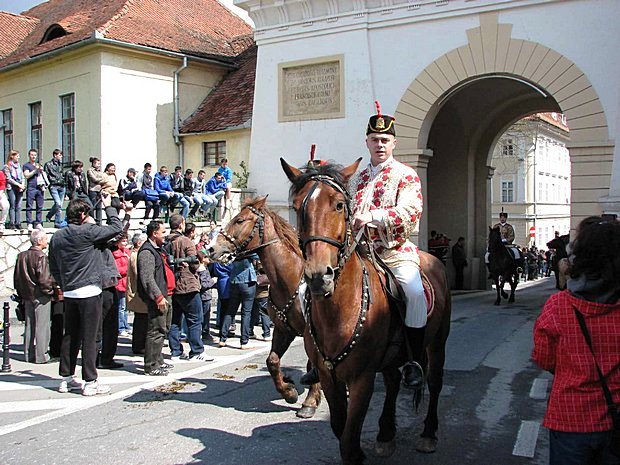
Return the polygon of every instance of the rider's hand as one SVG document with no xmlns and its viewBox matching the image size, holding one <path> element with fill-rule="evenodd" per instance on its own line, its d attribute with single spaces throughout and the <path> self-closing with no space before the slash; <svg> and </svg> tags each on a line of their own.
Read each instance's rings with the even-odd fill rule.
<svg viewBox="0 0 620 465">
<path fill-rule="evenodd" d="M 369 223 L 373 220 L 371 212 L 367 212 L 365 213 L 356 215 L 353 220 L 352 227 L 355 231 L 362 229 L 365 225 Z"/>
</svg>

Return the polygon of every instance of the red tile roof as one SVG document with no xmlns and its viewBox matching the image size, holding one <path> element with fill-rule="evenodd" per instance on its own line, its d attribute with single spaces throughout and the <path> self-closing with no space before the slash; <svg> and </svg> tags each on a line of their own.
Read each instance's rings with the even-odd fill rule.
<svg viewBox="0 0 620 465">
<path fill-rule="evenodd" d="M 254 95 L 257 53 L 257 47 L 254 45 L 239 56 L 238 61 L 239 68 L 228 74 L 216 88 L 204 100 L 193 115 L 186 120 L 180 129 L 181 133 L 211 132 L 238 127 L 251 121 Z"/>
<path fill-rule="evenodd" d="M 37 19 L 11 13 L 0 11 L 0 60 L 13 52 L 28 35 L 34 30 L 38 23 Z"/>
<path fill-rule="evenodd" d="M 49 0 L 23 13 L 23 15 L 36 19 L 37 23 L 14 49 L 13 53 L 0 60 L 0 69 L 8 65 L 91 38 L 97 30 L 99 37 L 197 56 L 227 60 L 246 48 L 240 47 L 239 39 L 253 34 L 251 27 L 216 0 Z M 41 44 L 46 31 L 54 24 L 63 27 L 68 34 Z"/>
</svg>

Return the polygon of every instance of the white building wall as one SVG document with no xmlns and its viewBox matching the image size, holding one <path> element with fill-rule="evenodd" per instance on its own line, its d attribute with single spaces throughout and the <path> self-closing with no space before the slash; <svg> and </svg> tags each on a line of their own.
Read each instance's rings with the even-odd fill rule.
<svg viewBox="0 0 620 465">
<path fill-rule="evenodd" d="M 599 0 L 593 9 L 591 1 L 477 1 L 455 0 L 439 5 L 435 2 L 419 2 L 419 8 L 400 2 L 329 2 L 337 6 L 326 14 L 323 1 L 309 1 L 310 6 L 305 13 L 299 13 L 281 2 L 271 1 L 242 0 L 235 3 L 250 12 L 257 25 L 256 39 L 259 45 L 259 53 L 251 151 L 253 174 L 250 185 L 264 192 L 269 189 L 271 202 L 286 202 L 288 186 L 279 166 L 278 157 L 286 154 L 288 161 L 298 165 L 306 161 L 310 143 L 318 143 L 318 156 L 348 163 L 358 155 L 366 153 L 363 143 L 363 133 L 367 118 L 373 111 L 373 100 L 379 99 L 386 113 L 393 112 L 411 82 L 433 61 L 467 42 L 466 30 L 479 27 L 479 14 L 488 11 L 499 11 L 499 24 L 512 24 L 512 37 L 539 43 L 563 55 L 583 71 L 594 87 L 603 105 L 612 140 L 617 139 L 618 112 L 620 87 L 610 77 L 620 74 L 620 58 L 616 49 L 620 34 L 616 19 L 620 14 L 620 2 L 613 0 Z M 285 123 L 277 123 L 277 67 L 278 63 L 344 53 L 346 110 L 346 119 Z M 616 146 L 614 154 L 614 175 L 611 192 L 620 191 L 620 154 Z"/>
</svg>

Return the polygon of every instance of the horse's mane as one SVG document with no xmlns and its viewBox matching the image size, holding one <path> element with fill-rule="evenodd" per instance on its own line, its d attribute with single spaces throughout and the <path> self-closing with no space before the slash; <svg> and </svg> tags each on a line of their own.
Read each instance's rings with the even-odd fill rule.
<svg viewBox="0 0 620 465">
<path fill-rule="evenodd" d="M 276 234 L 287 247 L 297 255 L 301 257 L 302 255 L 299 245 L 299 241 L 297 233 L 293 227 L 277 213 L 270 210 L 265 206 L 261 210 L 270 217 L 273 223 Z M 256 203 L 262 198 L 250 198 L 245 201 L 243 206 L 250 206 L 255 207 Z"/>
<path fill-rule="evenodd" d="M 347 190 L 347 185 L 341 173 L 343 166 L 333 162 L 327 162 L 326 164 L 313 167 L 305 167 L 301 169 L 302 173 L 292 183 L 290 190 L 290 195 L 292 196 L 298 193 L 308 181 L 311 177 L 318 175 L 326 176 L 332 179 L 345 191 Z"/>
</svg>

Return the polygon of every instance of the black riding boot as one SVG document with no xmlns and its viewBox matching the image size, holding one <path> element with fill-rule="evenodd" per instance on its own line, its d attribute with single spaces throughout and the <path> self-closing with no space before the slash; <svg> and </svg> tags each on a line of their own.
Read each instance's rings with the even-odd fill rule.
<svg viewBox="0 0 620 465">
<path fill-rule="evenodd" d="M 300 378 L 300 384 L 309 386 L 315 384 L 319 382 L 319 375 L 318 370 L 314 367 L 311 368 L 311 369 Z"/>
<path fill-rule="evenodd" d="M 411 349 L 411 355 L 412 359 L 407 362 L 403 367 L 402 373 L 403 379 L 403 384 L 406 388 L 419 389 L 424 385 L 425 380 L 424 371 L 422 367 L 423 362 L 425 327 L 417 328 L 405 327 L 406 336 L 409 342 L 409 345 Z"/>
</svg>

